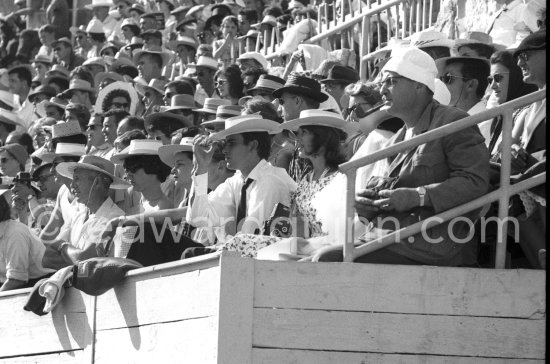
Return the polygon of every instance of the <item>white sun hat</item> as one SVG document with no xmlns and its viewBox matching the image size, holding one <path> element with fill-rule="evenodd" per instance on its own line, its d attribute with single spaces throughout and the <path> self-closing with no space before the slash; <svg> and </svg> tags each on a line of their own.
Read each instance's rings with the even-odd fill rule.
<svg viewBox="0 0 550 364">
<path fill-rule="evenodd" d="M 295 131 L 302 126 L 321 126 L 339 129 L 346 132 L 350 132 L 354 130 L 358 130 L 358 124 L 346 121 L 339 115 L 331 111 L 312 109 L 301 111 L 299 118 L 285 122 L 280 126 L 284 129 Z"/>
<path fill-rule="evenodd" d="M 159 155 L 159 148 L 163 145 L 161 141 L 152 139 L 135 139 L 130 141 L 130 145 L 123 150 L 119 153 L 112 156 L 111 161 L 120 165 L 124 159 L 134 156 L 141 155 Z"/>
<path fill-rule="evenodd" d="M 252 115 L 246 115 L 229 118 L 225 120 L 225 130 L 213 134 L 208 138 L 215 140 L 223 139 L 230 135 L 252 132 L 266 132 L 270 134 L 279 134 L 282 130 L 281 125 L 275 121 L 264 119 L 259 115 L 254 114 Z"/>
<path fill-rule="evenodd" d="M 97 156 L 83 155 L 78 162 L 70 162 L 60 163 L 56 168 L 57 173 L 72 180 L 76 169 L 84 169 L 99 172 L 111 178 L 113 182 L 109 185 L 111 189 L 127 189 L 130 185 L 129 183 L 120 178 L 115 176 L 115 164 L 108 160 Z"/>
<path fill-rule="evenodd" d="M 165 145 L 161 146 L 158 151 L 161 161 L 170 167 L 174 167 L 175 163 L 175 157 L 177 153 L 184 152 L 193 152 L 193 142 L 194 138 L 190 137 L 185 137 L 181 139 L 180 144 L 175 144 Z"/>
<path fill-rule="evenodd" d="M 415 47 L 404 47 L 395 49 L 389 61 L 383 66 L 381 73 L 390 71 L 399 74 L 399 75 L 424 85 L 429 88 L 432 92 L 435 92 L 435 79 L 439 73 L 434 60 L 425 52 Z"/>
</svg>

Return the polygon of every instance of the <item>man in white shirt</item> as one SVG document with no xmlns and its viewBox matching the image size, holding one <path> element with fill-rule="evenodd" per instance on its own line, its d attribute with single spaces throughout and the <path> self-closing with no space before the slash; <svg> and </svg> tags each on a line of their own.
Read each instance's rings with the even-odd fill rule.
<svg viewBox="0 0 550 364">
<path fill-rule="evenodd" d="M 296 190 L 296 184 L 282 168 L 274 167 L 266 161 L 269 155 L 271 142 L 270 134 L 280 133 L 280 124 L 256 115 L 249 115 L 230 118 L 225 121 L 226 129 L 207 138 L 204 134 L 194 138 L 194 153 L 197 167 L 193 177 L 192 195 L 186 218 L 187 222 L 196 227 L 208 227 L 225 226 L 226 233 L 232 235 L 237 232 L 248 233 L 255 233 L 262 229 L 264 221 L 268 220 L 275 206 L 279 203 L 290 207 L 290 194 Z M 228 179 L 208 195 L 208 168 L 215 149 L 207 143 L 213 141 L 225 140 L 223 150 L 228 168 L 237 170 L 234 176 Z M 218 236 L 218 240 L 221 244 L 226 240 L 226 236 Z"/>
<path fill-rule="evenodd" d="M 20 65 L 12 68 L 8 71 L 10 91 L 14 94 L 15 111 L 17 115 L 19 125 L 16 129 L 25 133 L 38 117 L 33 113 L 34 109 L 33 104 L 28 99 L 28 94 L 29 96 L 32 80 L 32 72 L 29 65 Z"/>
<path fill-rule="evenodd" d="M 109 197 L 110 189 L 124 189 L 129 187 L 128 183 L 114 175 L 114 163 L 100 157 L 84 155 L 78 162 L 61 163 L 56 169 L 60 175 L 72 179 L 71 190 L 79 203 L 83 204 L 86 208 L 80 209 L 74 217 L 70 226 L 65 226 L 58 235 L 56 240 L 49 244 L 47 249 L 56 251 L 68 264 L 73 264 L 97 255 L 96 246 L 101 243 L 101 232 L 110 219 L 125 214 Z"/>
</svg>

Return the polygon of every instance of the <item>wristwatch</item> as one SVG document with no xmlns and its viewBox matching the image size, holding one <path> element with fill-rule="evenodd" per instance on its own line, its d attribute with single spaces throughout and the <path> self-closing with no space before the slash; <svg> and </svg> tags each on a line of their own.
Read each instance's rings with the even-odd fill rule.
<svg viewBox="0 0 550 364">
<path fill-rule="evenodd" d="M 420 202 L 419 201 L 419 206 L 422 207 L 425 205 L 425 200 L 426 190 L 422 185 L 421 187 L 417 187 L 417 189 L 416 190 L 419 196 Z"/>
</svg>

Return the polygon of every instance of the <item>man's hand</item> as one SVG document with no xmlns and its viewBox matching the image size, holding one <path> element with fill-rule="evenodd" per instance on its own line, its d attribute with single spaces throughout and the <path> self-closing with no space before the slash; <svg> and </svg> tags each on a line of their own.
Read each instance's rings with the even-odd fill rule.
<svg viewBox="0 0 550 364">
<path fill-rule="evenodd" d="M 212 145 L 208 141 L 207 137 L 204 135 L 197 135 L 194 139 L 194 143 L 193 147 L 194 157 L 197 164 L 197 169 L 195 174 L 198 175 L 206 173 L 209 165 L 212 159 L 214 153 L 214 149 Z"/>
<path fill-rule="evenodd" d="M 393 190 L 383 190 L 379 191 L 379 196 L 382 198 L 374 202 L 374 205 L 378 207 L 383 210 L 390 211 L 394 210 L 400 212 L 408 211 L 415 207 L 419 206 L 420 202 L 420 198 L 418 192 L 413 188 L 398 188 Z"/>
<path fill-rule="evenodd" d="M 377 216 L 380 211 L 379 207 L 374 204 L 377 198 L 377 194 L 375 190 L 369 189 L 365 189 L 357 191 L 355 201 L 355 208 L 359 216 L 370 220 Z"/>
</svg>

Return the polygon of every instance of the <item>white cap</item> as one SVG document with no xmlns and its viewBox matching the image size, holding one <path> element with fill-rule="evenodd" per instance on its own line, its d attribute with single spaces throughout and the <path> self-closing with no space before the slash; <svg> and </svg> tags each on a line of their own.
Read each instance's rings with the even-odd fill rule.
<svg viewBox="0 0 550 364">
<path fill-rule="evenodd" d="M 391 58 L 385 65 L 381 72 L 388 71 L 394 72 L 404 77 L 427 86 L 432 92 L 435 92 L 435 79 L 438 75 L 438 71 L 434 60 L 425 52 L 415 47 L 406 47 L 396 49 L 392 54 Z"/>
</svg>

